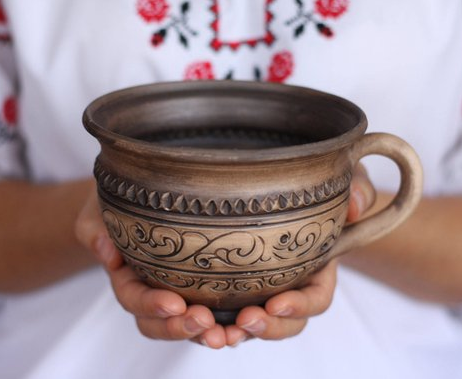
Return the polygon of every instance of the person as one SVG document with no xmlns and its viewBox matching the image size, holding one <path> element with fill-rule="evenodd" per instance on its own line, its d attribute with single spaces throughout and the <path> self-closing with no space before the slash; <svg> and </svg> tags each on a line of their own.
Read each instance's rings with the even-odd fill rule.
<svg viewBox="0 0 462 379">
<path fill-rule="evenodd" d="M 1 193 L 0 232 L 0 368 L 5 378 L 79 378 L 120 377 L 193 378 L 251 376 L 274 378 L 289 374 L 294 377 L 425 378 L 461 376 L 462 320 L 459 312 L 462 302 L 462 240 L 459 232 L 462 184 L 461 170 L 462 36 L 459 18 L 462 6 L 457 0 L 448 0 L 443 6 L 435 0 L 388 2 L 357 0 L 256 0 L 251 2 L 238 0 L 186 1 L 174 0 L 79 1 L 47 0 L 39 2 L 4 0 L 0 19 L 1 61 L 0 88 L 3 99 L 0 154 Z M 349 253 L 317 274 L 306 288 L 277 295 L 261 307 L 244 308 L 234 325 L 225 328 L 215 323 L 209 309 L 196 305 L 187 306 L 175 293 L 147 288 L 124 264 L 107 236 L 98 211 L 91 171 L 98 147 L 80 124 L 82 110 L 92 99 L 113 90 L 152 81 L 232 79 L 262 80 L 313 87 L 348 98 L 361 106 L 369 117 L 371 131 L 389 131 L 407 140 L 419 152 L 426 172 L 425 196 L 414 215 L 398 230 L 378 242 Z M 394 189 L 394 169 L 381 161 L 367 160 L 368 172 L 379 189 L 377 207 L 388 201 Z M 371 189 L 363 173 L 358 175 L 352 188 L 351 219 L 356 219 L 372 203 Z M 103 263 L 112 285 L 96 260 Z M 218 348 L 239 345 L 235 350 Z"/>
</svg>

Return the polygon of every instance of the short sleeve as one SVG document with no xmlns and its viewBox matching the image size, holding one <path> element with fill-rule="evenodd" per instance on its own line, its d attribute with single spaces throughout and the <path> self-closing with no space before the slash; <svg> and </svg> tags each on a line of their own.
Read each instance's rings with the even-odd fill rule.
<svg viewBox="0 0 462 379">
<path fill-rule="evenodd" d="M 13 47 L 14 42 L 9 32 L 7 17 L 0 3 L 0 179 L 9 178 L 23 178 L 26 173 L 24 161 L 24 145 L 20 135 L 19 126 L 19 87 L 17 75 L 15 67 Z"/>
</svg>

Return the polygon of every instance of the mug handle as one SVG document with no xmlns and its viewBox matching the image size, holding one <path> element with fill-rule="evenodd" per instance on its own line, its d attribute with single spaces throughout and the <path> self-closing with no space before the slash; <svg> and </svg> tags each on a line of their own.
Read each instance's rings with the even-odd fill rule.
<svg viewBox="0 0 462 379">
<path fill-rule="evenodd" d="M 371 133 L 365 135 L 352 146 L 350 158 L 354 165 L 364 156 L 376 154 L 388 157 L 396 163 L 400 171 L 400 187 L 392 202 L 384 209 L 362 220 L 344 227 L 337 241 L 330 251 L 330 258 L 338 256 L 355 247 L 359 247 L 378 239 L 387 234 L 400 225 L 414 210 L 421 199 L 423 187 L 423 170 L 418 156 L 411 146 L 401 139 L 393 135 L 384 133 Z"/>
</svg>

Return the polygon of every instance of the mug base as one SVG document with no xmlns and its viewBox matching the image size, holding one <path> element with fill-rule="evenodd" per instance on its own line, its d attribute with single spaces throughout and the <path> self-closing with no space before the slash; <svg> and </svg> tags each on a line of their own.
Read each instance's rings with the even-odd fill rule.
<svg viewBox="0 0 462 379">
<path fill-rule="evenodd" d="M 223 325 L 223 326 L 235 324 L 237 316 L 239 312 L 239 310 L 212 310 L 212 312 L 214 316 L 217 323 Z"/>
</svg>

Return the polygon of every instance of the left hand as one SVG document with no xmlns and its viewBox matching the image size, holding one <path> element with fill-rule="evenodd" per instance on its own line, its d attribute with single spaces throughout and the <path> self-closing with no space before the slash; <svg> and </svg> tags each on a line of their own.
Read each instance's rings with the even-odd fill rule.
<svg viewBox="0 0 462 379">
<path fill-rule="evenodd" d="M 254 337 L 269 340 L 278 340 L 293 336 L 301 332 L 307 324 L 309 318 L 325 312 L 329 307 L 332 301 L 336 283 L 337 260 L 334 259 L 324 268 L 312 276 L 307 286 L 298 290 L 293 290 L 282 293 L 269 299 L 263 307 L 253 306 L 244 308 L 237 317 L 236 324 L 225 328 L 227 345 L 235 346 L 246 339 Z M 375 200 L 375 191 L 367 175 L 365 168 L 360 163 L 355 169 L 350 188 L 350 200 L 347 221 L 352 222 L 357 221 L 373 204 Z"/>
<path fill-rule="evenodd" d="M 309 283 L 303 288 L 282 293 L 267 300 L 264 307 L 252 306 L 247 307 L 240 311 L 235 324 L 225 328 L 227 345 L 234 346 L 247 339 L 253 337 L 269 340 L 279 340 L 293 336 L 301 332 L 305 327 L 310 317 L 318 315 L 326 311 L 331 304 L 336 283 L 337 260 L 333 259 L 322 270 L 311 276 Z"/>
<path fill-rule="evenodd" d="M 187 305 L 183 298 L 174 292 L 165 290 L 152 288 L 146 285 L 124 261 L 109 236 L 103 221 L 96 194 L 96 189 L 92 188 L 85 204 L 79 214 L 75 224 L 75 233 L 78 240 L 86 249 L 93 252 L 95 256 L 104 266 L 109 276 L 115 294 L 120 304 L 135 317 L 138 328 L 142 334 L 151 339 L 174 340 L 193 340 L 214 348 L 220 348 L 226 345 L 226 337 L 224 329 L 221 325 L 216 324 L 212 313 L 207 307 L 200 305 Z"/>
</svg>

